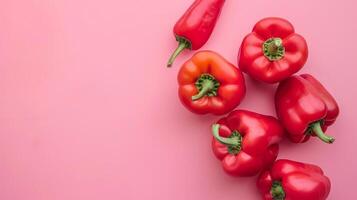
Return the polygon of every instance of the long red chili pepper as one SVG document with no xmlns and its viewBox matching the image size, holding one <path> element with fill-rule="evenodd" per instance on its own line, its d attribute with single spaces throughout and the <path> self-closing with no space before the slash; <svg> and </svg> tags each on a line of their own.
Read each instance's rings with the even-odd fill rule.
<svg viewBox="0 0 357 200">
<path fill-rule="evenodd" d="M 167 65 L 168 67 L 172 65 L 175 59 L 183 50 L 187 49 L 196 50 L 202 47 L 208 40 L 214 28 L 216 23 L 219 16 L 225 0 L 196 0 L 191 6 L 179 20 L 176 24 L 174 28 L 174 32 L 176 39 L 179 43 L 177 48 L 170 58 Z"/>
</svg>

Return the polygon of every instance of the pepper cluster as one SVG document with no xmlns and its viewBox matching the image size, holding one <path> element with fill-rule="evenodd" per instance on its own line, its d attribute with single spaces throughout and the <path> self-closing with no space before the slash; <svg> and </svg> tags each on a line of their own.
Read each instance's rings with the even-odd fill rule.
<svg viewBox="0 0 357 200">
<path fill-rule="evenodd" d="M 183 64 L 178 74 L 179 92 L 180 100 L 187 109 L 196 114 L 209 114 L 221 115 L 229 113 L 227 117 L 222 118 L 212 125 L 212 149 L 214 154 L 222 163 L 224 171 L 233 176 L 252 176 L 260 174 L 256 184 L 264 200 L 325 200 L 330 192 L 331 184 L 329 179 L 318 166 L 284 159 L 276 161 L 279 151 L 279 143 L 285 135 L 294 143 L 305 143 L 312 137 L 316 137 L 326 143 L 330 144 L 334 142 L 334 138 L 325 134 L 328 127 L 334 123 L 339 113 L 337 102 L 322 84 L 310 74 L 295 75 L 306 63 L 308 56 L 308 48 L 305 39 L 297 33 L 291 23 L 281 18 L 271 17 L 260 20 L 254 27 L 251 33 L 244 38 L 238 54 L 238 68 L 213 51 L 200 51 Z M 196 0 L 175 25 L 174 32 L 179 45 L 169 61 L 168 66 L 172 65 L 175 58 L 185 49 L 195 50 L 201 48 L 208 40 L 213 30 L 224 4 L 225 0 Z M 270 84 L 279 83 L 275 96 L 275 105 L 277 118 L 244 110 L 233 110 L 240 104 L 246 93 L 245 81 L 242 72 L 257 80 Z"/>
</svg>

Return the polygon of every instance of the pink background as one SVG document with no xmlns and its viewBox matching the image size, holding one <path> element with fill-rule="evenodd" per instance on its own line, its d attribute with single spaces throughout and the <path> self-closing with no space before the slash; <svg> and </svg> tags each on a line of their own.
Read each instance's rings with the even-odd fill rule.
<svg viewBox="0 0 357 200">
<path fill-rule="evenodd" d="M 209 126 L 219 117 L 211 116 L 197 116 L 184 109 L 177 97 L 176 76 L 180 66 L 193 52 L 185 52 L 177 61 L 172 70 L 165 67 L 167 59 L 176 46 L 171 30 L 174 23 L 193 0 L 138 0 L 134 1 L 114 0 L 53 0 L 1 0 L 0 5 L 0 200 L 53 200 L 176 199 L 228 199 L 260 199 L 255 186 L 255 178 L 233 178 L 226 175 L 211 151 Z M 354 0 L 301 0 L 297 1 L 277 0 L 228 0 L 213 35 L 204 48 L 217 51 L 235 64 L 239 45 L 244 35 L 250 31 L 257 20 L 269 16 L 285 17 L 293 23 L 297 31 L 307 39 L 310 51 L 308 62 L 302 71 L 316 75 L 335 96 L 341 107 L 341 114 L 335 125 L 328 130 L 337 138 L 335 144 L 327 145 L 315 140 L 298 145 L 283 140 L 279 157 L 318 164 L 332 180 L 332 189 L 329 199 L 357 199 L 356 190 L 356 128 L 357 68 L 356 49 L 357 19 L 356 4 Z M 240 107 L 265 114 L 274 114 L 273 101 L 274 85 L 264 85 L 247 78 L 248 93 Z"/>
</svg>

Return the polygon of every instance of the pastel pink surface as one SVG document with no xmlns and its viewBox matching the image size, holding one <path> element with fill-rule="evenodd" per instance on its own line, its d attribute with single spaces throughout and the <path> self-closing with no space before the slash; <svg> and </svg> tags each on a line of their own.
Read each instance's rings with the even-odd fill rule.
<svg viewBox="0 0 357 200">
<path fill-rule="evenodd" d="M 165 64 L 176 44 L 171 30 L 175 22 L 192 2 L 192 0 L 143 0 L 129 1 L 107 0 L 99 1 L 87 0 L 37 1 L 4 0 L 0 4 L 0 200 L 34 200 L 161 199 L 250 199 L 261 199 L 255 186 L 256 178 L 232 178 L 224 173 L 219 162 L 211 152 L 210 124 L 219 118 L 214 116 L 197 116 L 184 109 L 177 97 L 176 75 L 181 64 L 191 56 L 193 52 L 186 52 L 178 58 L 172 69 L 166 69 Z M 279 157 L 317 164 L 322 167 L 333 183 L 329 199 L 357 199 L 355 190 L 357 130 L 356 116 L 357 80 L 356 40 L 357 24 L 356 2 L 352 0 L 339 1 L 307 0 L 294 1 L 278 0 L 227 1 L 214 33 L 204 48 L 217 51 L 235 64 L 239 45 L 258 19 L 269 16 L 278 16 L 286 18 L 294 24 L 297 32 L 306 37 L 310 52 L 308 62 L 302 71 L 313 74 L 333 93 L 341 108 L 341 115 L 328 132 L 336 137 L 335 145 L 327 145 L 315 139 L 305 144 L 295 145 L 285 140 L 282 144 Z M 247 78 L 247 95 L 240 107 L 265 114 L 275 115 L 273 104 L 274 85 L 264 85 Z"/>
</svg>

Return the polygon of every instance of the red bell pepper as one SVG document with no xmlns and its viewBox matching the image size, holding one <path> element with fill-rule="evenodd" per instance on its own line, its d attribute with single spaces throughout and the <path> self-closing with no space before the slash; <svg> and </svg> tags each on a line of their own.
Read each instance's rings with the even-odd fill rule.
<svg viewBox="0 0 357 200">
<path fill-rule="evenodd" d="M 277 114 L 283 124 L 287 130 L 292 141 L 298 143 L 306 142 L 311 136 L 316 136 L 326 143 L 333 143 L 335 139 L 324 134 L 328 126 L 332 125 L 335 121 L 339 113 L 339 108 L 335 100 L 328 91 L 324 88 L 322 84 L 312 76 L 308 74 L 297 76 L 293 76 L 282 82 L 280 84 L 276 92 L 275 102 Z"/>
<path fill-rule="evenodd" d="M 287 78 L 301 69 L 307 60 L 308 54 L 308 49 L 307 44 L 304 38 L 295 32 L 293 25 L 285 19 L 277 18 L 265 18 L 257 23 L 250 34 L 245 37 L 240 48 L 238 59 L 238 64 L 242 71 L 248 74 L 253 78 L 268 83 L 275 83 Z"/>
<path fill-rule="evenodd" d="M 212 146 L 213 151 L 217 158 L 222 161 L 223 169 L 229 174 L 235 176 L 252 176 L 257 174 L 262 170 L 270 166 L 276 160 L 279 150 L 279 142 L 282 138 L 284 134 L 284 129 L 280 124 L 278 120 L 273 117 L 243 110 L 237 110 L 230 113 L 227 117 L 220 119 L 217 123 L 212 126 L 213 137 Z"/>
<path fill-rule="evenodd" d="M 271 170 L 262 172 L 257 182 L 257 186 L 260 191 L 262 195 L 264 200 L 325 200 L 329 194 L 331 186 L 329 178 L 325 176 L 321 168 L 315 165 L 307 164 L 293 161 L 289 160 L 279 160 L 274 163 Z"/>
<path fill-rule="evenodd" d="M 246 89 L 243 75 L 237 67 L 227 61 L 222 57 L 216 53 L 211 51 L 201 51 L 196 54 L 182 66 L 178 74 L 179 92 L 179 96 L 182 103 L 191 111 L 198 114 L 204 114 L 211 113 L 219 115 L 229 112 L 239 105 L 245 94 Z"/>
<path fill-rule="evenodd" d="M 168 62 L 167 66 L 171 66 L 176 58 L 183 50 L 187 49 L 196 50 L 201 48 L 208 40 L 211 34 L 220 15 L 222 8 L 224 4 L 225 0 L 196 0 L 191 6 L 179 20 L 174 27 L 174 32 L 176 39 L 179 43 L 177 48 L 170 58 Z"/>
</svg>

